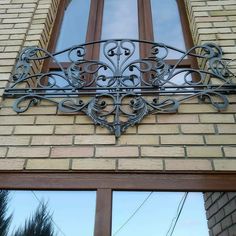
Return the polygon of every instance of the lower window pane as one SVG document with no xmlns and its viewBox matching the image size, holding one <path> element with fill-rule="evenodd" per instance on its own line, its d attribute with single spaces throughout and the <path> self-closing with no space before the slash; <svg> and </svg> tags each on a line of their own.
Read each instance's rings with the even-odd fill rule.
<svg viewBox="0 0 236 236">
<path fill-rule="evenodd" d="M 112 231 L 112 236 L 131 236 L 129 235 L 142 236 L 146 235 L 151 236 L 159 235 L 162 236 L 200 236 L 209 236 L 205 211 L 204 206 L 203 193 L 166 192 L 138 192 L 132 191 L 128 192 L 122 191 L 114 191 L 113 196 Z"/>
<path fill-rule="evenodd" d="M 92 236 L 94 232 L 95 215 L 96 195 L 96 191 L 0 191 L 0 195 L 1 201 L 3 194 L 7 195 L 6 199 L 7 209 L 7 213 L 5 218 L 11 216 L 10 226 L 7 232 L 9 236 L 25 236 L 33 224 L 34 230 L 36 230 L 36 224 L 40 225 L 40 217 L 44 212 L 45 216 L 43 222 L 37 230 L 44 228 L 45 232 L 39 235 L 52 236 L 66 236 L 81 235 Z M 51 225 L 51 229 L 55 234 L 47 234 L 46 231 L 47 225 Z"/>
</svg>

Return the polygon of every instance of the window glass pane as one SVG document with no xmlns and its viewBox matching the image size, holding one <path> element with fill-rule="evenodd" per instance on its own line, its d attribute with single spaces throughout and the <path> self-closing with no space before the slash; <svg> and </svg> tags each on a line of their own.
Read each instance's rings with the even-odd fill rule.
<svg viewBox="0 0 236 236">
<path fill-rule="evenodd" d="M 150 235 L 165 235 L 170 236 L 171 231 L 174 230 L 172 236 L 179 236 L 177 235 L 186 236 L 209 236 L 204 206 L 203 193 L 166 192 L 134 192 L 136 191 L 125 192 L 115 191 L 113 193 L 112 236 L 128 236 L 133 235 L 137 236 Z M 175 227 L 173 226 L 177 220 Z"/>
<path fill-rule="evenodd" d="M 88 23 L 89 14 L 90 6 L 90 0 L 72 0 L 68 5 L 68 6 L 65 12 L 61 28 L 59 37 L 57 42 L 56 51 L 64 50 L 64 49 L 72 46 L 73 45 L 84 43 L 86 39 L 86 35 Z M 61 61 L 65 61 L 69 59 L 64 60 L 63 56 L 59 56 Z"/>
<path fill-rule="evenodd" d="M 151 0 L 151 4 L 153 24 L 154 40 L 157 42 L 161 42 L 179 49 L 186 50 L 185 45 L 181 23 L 177 4 L 176 0 Z M 168 58 L 171 59 L 177 58 L 182 55 L 182 54 L 175 52 L 170 51 L 169 54 Z"/>
<path fill-rule="evenodd" d="M 8 191 L 8 199 L 7 203 L 8 207 L 8 215 L 12 214 L 12 219 L 9 230 L 9 235 L 13 235 L 12 231 L 13 232 L 18 229 L 24 227 L 26 220 L 33 217 L 36 209 L 44 203 L 46 204 L 46 212 L 49 213 L 51 222 L 55 232 L 55 235 L 59 236 L 72 235 L 81 235 L 92 236 L 94 231 L 95 213 L 96 195 L 96 191 Z"/>
<path fill-rule="evenodd" d="M 102 29 L 102 39 L 138 39 L 139 36 L 138 31 L 138 11 L 137 0 L 104 0 L 104 7 Z M 103 53 L 103 45 L 101 45 L 100 50 L 100 59 L 106 63 L 110 66 L 107 70 L 100 69 L 99 75 L 106 75 L 106 81 L 99 81 L 98 86 L 103 87 L 109 86 L 114 87 L 121 83 L 117 80 L 122 80 L 122 84 L 125 86 L 133 86 L 139 84 L 138 79 L 133 83 L 130 82 L 129 77 L 132 74 L 138 77 L 140 74 L 136 69 L 131 72 L 127 69 L 122 73 L 118 75 L 123 79 L 118 79 L 114 80 L 114 73 L 109 69 L 110 68 L 114 69 L 114 71 L 118 71 L 118 67 L 124 62 L 123 66 L 120 71 L 133 61 L 139 58 L 139 45 L 136 43 L 125 42 L 125 43 L 117 47 L 117 45 L 110 43 L 107 48 L 110 47 L 115 46 L 115 53 L 117 53 L 120 49 L 121 55 L 116 55 L 110 58 L 114 63 L 115 69 L 110 62 Z M 123 47 L 127 47 L 133 55 L 130 57 L 125 55 L 125 51 Z M 116 82 L 111 83 L 112 79 Z"/>
<path fill-rule="evenodd" d="M 138 37 L 138 23 L 137 0 L 105 0 L 104 7 L 103 19 L 102 30 L 102 39 L 123 38 L 133 38 L 137 39 Z"/>
</svg>

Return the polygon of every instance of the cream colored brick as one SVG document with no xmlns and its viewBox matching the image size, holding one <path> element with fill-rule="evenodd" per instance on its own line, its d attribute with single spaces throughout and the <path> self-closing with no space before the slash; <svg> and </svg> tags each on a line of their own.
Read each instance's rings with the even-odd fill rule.
<svg viewBox="0 0 236 236">
<path fill-rule="evenodd" d="M 13 130 L 13 126 L 0 126 L 0 135 L 7 135 L 11 134 Z"/>
<path fill-rule="evenodd" d="M 49 156 L 50 148 L 46 147 L 10 147 L 8 152 L 7 157 L 19 157 L 23 158 L 34 157 L 47 157 Z"/>
<path fill-rule="evenodd" d="M 1 73 L 0 76 L 0 80 L 3 81 L 5 80 L 8 81 L 11 75 L 9 74 L 11 73 Z"/>
<path fill-rule="evenodd" d="M 142 121 L 139 123 L 143 124 L 147 124 L 152 123 L 150 124 L 156 123 L 156 116 L 154 115 L 149 115 L 145 117 L 144 117 Z"/>
<path fill-rule="evenodd" d="M 27 22 L 26 23 L 31 21 L 31 18 L 14 18 L 12 19 L 4 19 L 3 18 L 2 23 L 19 23 L 19 22 L 23 23 Z M 12 33 L 12 32 L 13 31 L 9 32 Z"/>
<path fill-rule="evenodd" d="M 12 0 L 13 5 L 14 4 L 17 3 L 33 3 L 33 2 L 37 3 L 39 1 L 37 0 L 25 0 L 22 2 L 22 0 Z M 24 4 L 24 5 L 25 5 L 26 4 Z"/>
<path fill-rule="evenodd" d="M 179 133 L 178 125 L 171 125 L 173 124 L 165 125 L 160 124 L 158 125 L 139 125 L 138 128 L 138 133 L 143 134 L 171 134 L 171 133 L 175 134 Z"/>
<path fill-rule="evenodd" d="M 31 23 L 17 23 L 19 24 L 14 24 L 14 28 L 28 28 L 30 24 Z"/>
<path fill-rule="evenodd" d="M 17 159 L 12 160 L 6 159 L 2 159 L 4 160 L 0 160 L 0 170 L 5 170 L 3 171 L 10 170 L 23 170 L 24 166 L 25 160 Z"/>
<path fill-rule="evenodd" d="M 18 16 L 18 14 L 1 14 L 0 16 L 0 20 L 1 18 L 5 19 L 12 18 L 17 18 Z"/>
<path fill-rule="evenodd" d="M 191 147 L 187 147 L 187 156 L 190 157 L 199 157 L 203 158 L 214 157 L 222 157 L 223 153 L 222 155 L 221 147 L 202 146 L 195 146 Z"/>
<path fill-rule="evenodd" d="M 163 164 L 162 160 L 152 159 L 119 159 L 118 162 L 118 170 L 147 170 L 152 171 L 156 170 L 158 171 L 163 170 Z"/>
<path fill-rule="evenodd" d="M 10 35 L 10 39 L 12 42 L 12 39 L 17 40 L 21 40 L 25 39 L 25 34 L 18 34 L 16 35 Z"/>
<path fill-rule="evenodd" d="M 57 125 L 55 131 L 56 134 L 93 134 L 94 132 L 94 125 L 61 125 Z"/>
<path fill-rule="evenodd" d="M 214 126 L 211 124 L 185 124 L 181 125 L 181 130 L 183 133 L 190 134 L 200 134 L 207 133 L 205 134 L 210 133 L 215 133 Z"/>
<path fill-rule="evenodd" d="M 52 134 L 53 132 L 54 127 L 52 126 L 41 125 L 39 126 L 16 126 L 14 132 L 16 134 Z"/>
<path fill-rule="evenodd" d="M 12 69 L 12 66 L 3 66 L 5 67 L 0 67 L 0 73 L 10 73 Z"/>
<path fill-rule="evenodd" d="M 198 115 L 192 114 L 187 115 L 179 114 L 161 114 L 157 116 L 158 122 L 159 123 L 197 123 L 199 122 Z"/>
<path fill-rule="evenodd" d="M 13 52 L 9 52 L 7 53 L 0 53 L 0 58 L 8 59 L 11 58 L 16 58 L 18 54 L 19 53 Z"/>
<path fill-rule="evenodd" d="M 211 162 L 207 160 L 184 160 L 166 159 L 165 162 L 165 166 L 166 170 L 177 171 L 203 171 L 212 170 Z"/>
<path fill-rule="evenodd" d="M 69 168 L 69 159 L 52 159 L 54 160 L 48 159 L 29 159 L 27 162 L 26 169 L 31 170 L 68 170 Z"/>
<path fill-rule="evenodd" d="M 0 66 L 8 66 L 12 65 L 12 67 L 15 63 L 15 59 L 8 60 L 10 59 L 6 60 L 1 60 L 0 58 Z"/>
<path fill-rule="evenodd" d="M 28 145 L 30 141 L 30 137 L 28 136 L 15 137 L 13 136 L 0 136 L 0 146 L 13 146 L 17 145 L 15 146 L 22 145 Z"/>
<path fill-rule="evenodd" d="M 21 28 L 19 29 L 9 29 L 8 28 L 7 33 L 10 35 L 19 34 L 25 34 L 27 31 L 27 29 Z M 14 21 L 19 20 L 18 18 L 16 19 L 7 19 L 2 21 L 9 21 L 9 23 L 11 23 L 10 21 Z M 4 34 L 7 32 L 5 31 L 3 30 L 5 29 L 1 29 L 0 32 L 0 34 Z M 21 19 L 23 19 L 22 17 Z"/>
<path fill-rule="evenodd" d="M 223 10 L 219 11 L 211 11 L 210 14 L 212 16 L 235 16 L 236 14 L 236 10 L 231 10 L 233 11 L 227 10 Z"/>
<path fill-rule="evenodd" d="M 183 147 L 141 147 L 141 156 L 146 157 L 183 157 L 185 156 L 185 152 Z"/>
<path fill-rule="evenodd" d="M 236 157 L 236 147 L 226 147 L 222 148 L 224 149 L 225 156 L 228 157 Z"/>
<path fill-rule="evenodd" d="M 195 21 L 198 22 L 217 22 L 221 21 L 219 22 L 227 21 L 227 17 L 222 16 L 218 17 L 213 17 L 207 16 L 209 17 L 195 17 Z"/>
<path fill-rule="evenodd" d="M 36 120 L 36 124 L 73 124 L 74 120 L 74 116 L 58 116 L 54 115 L 56 116 L 37 116 Z"/>
<path fill-rule="evenodd" d="M 202 28 L 198 30 L 199 34 L 209 34 L 224 33 L 229 33 L 232 31 L 228 28 Z"/>
<path fill-rule="evenodd" d="M 25 124 L 33 124 L 34 122 L 34 117 L 32 116 L 0 116 L 0 123 L 2 125 L 8 125 Z M 1 109 L 0 111 L 0 115 L 1 115 Z"/>
<path fill-rule="evenodd" d="M 29 8 L 36 7 L 36 3 L 25 3 L 24 1 L 23 8 Z"/>
<path fill-rule="evenodd" d="M 93 121 L 91 120 L 92 119 L 86 116 L 80 115 L 78 116 L 76 116 L 76 123 L 81 124 L 93 124 Z"/>
<path fill-rule="evenodd" d="M 4 40 L 9 38 L 9 35 L 0 35 L 0 40 Z M 3 49 L 1 51 L 3 52 L 4 51 L 4 47 L 0 47 Z"/>
<path fill-rule="evenodd" d="M 5 52 L 19 52 L 21 48 L 20 46 L 9 46 L 5 47 Z"/>
<path fill-rule="evenodd" d="M 67 135 L 63 136 L 58 136 L 53 135 L 49 136 L 33 136 L 32 139 L 32 145 L 71 145 L 72 143 L 72 136 Z"/>
<path fill-rule="evenodd" d="M 208 104 L 183 104 L 179 107 L 178 112 L 181 113 L 207 113 L 205 112 L 209 113 L 210 112 L 215 113 L 216 111 L 213 107 L 212 105 Z"/>
<path fill-rule="evenodd" d="M 8 29 L 13 28 L 14 24 L 1 24 L 0 27 L 0 29 Z M 8 32 L 5 32 L 6 36 L 8 36 L 7 33 Z M 3 37 L 3 39 L 4 39 L 4 38 Z"/>
<path fill-rule="evenodd" d="M 110 134 L 110 132 L 107 128 L 99 126 L 95 126 L 95 130 L 96 134 Z M 132 126 L 134 127 L 130 127 L 123 133 L 126 134 L 136 134 L 137 132 L 137 126 Z"/>
<path fill-rule="evenodd" d="M 217 22 L 213 23 L 214 27 L 230 27 L 235 26 L 235 22 Z"/>
<path fill-rule="evenodd" d="M 21 8 L 22 5 L 20 4 L 8 4 L 11 3 L 11 0 L 1 0 L 0 10 L 2 8 L 6 9 L 5 8 L 7 9 L 12 8 Z"/>
<path fill-rule="evenodd" d="M 72 170 L 115 170 L 116 166 L 116 164 L 115 160 L 103 159 L 81 159 L 79 160 L 73 160 L 72 166 Z"/>
<path fill-rule="evenodd" d="M 131 147 L 125 146 L 127 147 L 97 147 L 96 150 L 95 156 L 98 157 L 138 157 L 139 155 L 138 147 Z"/>
<path fill-rule="evenodd" d="M 234 123 L 234 118 L 232 114 L 201 114 L 200 117 L 200 121 L 204 123 Z"/>
<path fill-rule="evenodd" d="M 57 110 L 56 106 L 47 107 L 45 106 L 34 106 L 36 107 L 32 107 L 25 112 L 24 114 L 31 115 L 29 114 L 36 115 L 51 115 L 56 114 Z"/>
<path fill-rule="evenodd" d="M 217 6 L 202 6 L 194 7 L 192 8 L 194 12 L 199 11 L 208 11 L 217 10 L 221 10 L 224 8 L 220 5 L 215 5 Z"/>
<path fill-rule="evenodd" d="M 235 133 L 236 135 L 236 124 L 218 124 L 217 126 L 219 134 L 220 133 L 225 134 L 230 133 L 228 134 L 233 134 Z"/>
<path fill-rule="evenodd" d="M 214 169 L 217 171 L 236 171 L 236 160 L 215 160 L 213 161 Z"/>
<path fill-rule="evenodd" d="M 176 145 L 183 144 L 181 145 L 196 144 L 204 144 L 203 137 L 199 135 L 164 135 L 162 136 L 161 137 L 161 144 L 170 144 Z"/>
<path fill-rule="evenodd" d="M 33 13 L 34 12 L 34 8 L 12 8 L 14 9 L 9 9 L 8 8 L 7 13 L 23 13 L 32 12 Z"/>
<path fill-rule="evenodd" d="M 226 5 L 235 5 L 235 3 L 236 5 L 235 0 L 222 0 L 218 1 L 210 0 L 212 1 L 207 1 L 207 5 L 210 5 L 208 6 L 212 5 L 216 6 L 217 5 L 225 6 Z"/>
<path fill-rule="evenodd" d="M 1 146 L 0 151 L 0 157 L 5 157 L 7 150 L 7 148 L 2 148 Z"/>
<path fill-rule="evenodd" d="M 208 135 L 204 138 L 206 138 L 206 143 L 209 144 L 217 144 L 221 145 L 226 144 L 236 144 L 236 135 Z"/>
<path fill-rule="evenodd" d="M 93 157 L 94 153 L 94 147 L 53 147 L 51 153 L 51 157 L 58 158 L 65 158 L 72 157 L 76 158 L 83 157 Z"/>
<path fill-rule="evenodd" d="M 228 34 L 217 34 L 217 39 L 221 39 L 219 40 L 224 39 L 235 39 L 236 38 L 236 34 L 232 33 Z"/>
<path fill-rule="evenodd" d="M 82 145 L 91 144 L 89 145 L 96 144 L 115 144 L 116 141 L 114 135 L 77 135 L 79 136 L 75 136 L 75 144 Z"/>
<path fill-rule="evenodd" d="M 159 144 L 159 136 L 155 135 L 123 135 L 118 139 L 118 143 L 121 145 L 151 145 L 151 144 L 155 145 Z"/>
<path fill-rule="evenodd" d="M 12 115 L 16 115 L 16 112 L 11 108 L 13 107 L 7 108 L 5 108 L 5 107 L 0 110 L 0 115 L 3 116 Z"/>
</svg>

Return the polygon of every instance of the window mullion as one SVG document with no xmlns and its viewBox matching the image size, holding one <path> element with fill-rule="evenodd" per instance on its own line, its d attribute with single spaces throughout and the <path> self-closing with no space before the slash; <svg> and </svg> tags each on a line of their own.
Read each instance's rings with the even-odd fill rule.
<svg viewBox="0 0 236 236">
<path fill-rule="evenodd" d="M 97 192 L 96 210 L 95 223 L 95 229 L 94 236 L 110 236 L 111 234 L 111 227 L 112 207 L 112 189 L 108 188 L 110 189 L 98 189 Z"/>
</svg>

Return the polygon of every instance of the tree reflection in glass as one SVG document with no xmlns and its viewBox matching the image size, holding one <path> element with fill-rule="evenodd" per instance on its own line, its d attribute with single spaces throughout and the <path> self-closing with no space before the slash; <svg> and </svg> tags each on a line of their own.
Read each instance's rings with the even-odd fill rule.
<svg viewBox="0 0 236 236">
<path fill-rule="evenodd" d="M 5 208 L 1 207 L 0 203 L 0 229 L 1 227 L 1 222 L 7 221 L 6 234 L 0 234 L 2 236 L 65 236 L 81 235 L 92 236 L 94 231 L 95 215 L 96 193 L 95 191 L 7 191 L 7 197 L 5 197 Z M 1 213 L 5 209 L 5 217 L 1 217 Z M 0 202 L 3 202 L 1 198 Z"/>
</svg>

